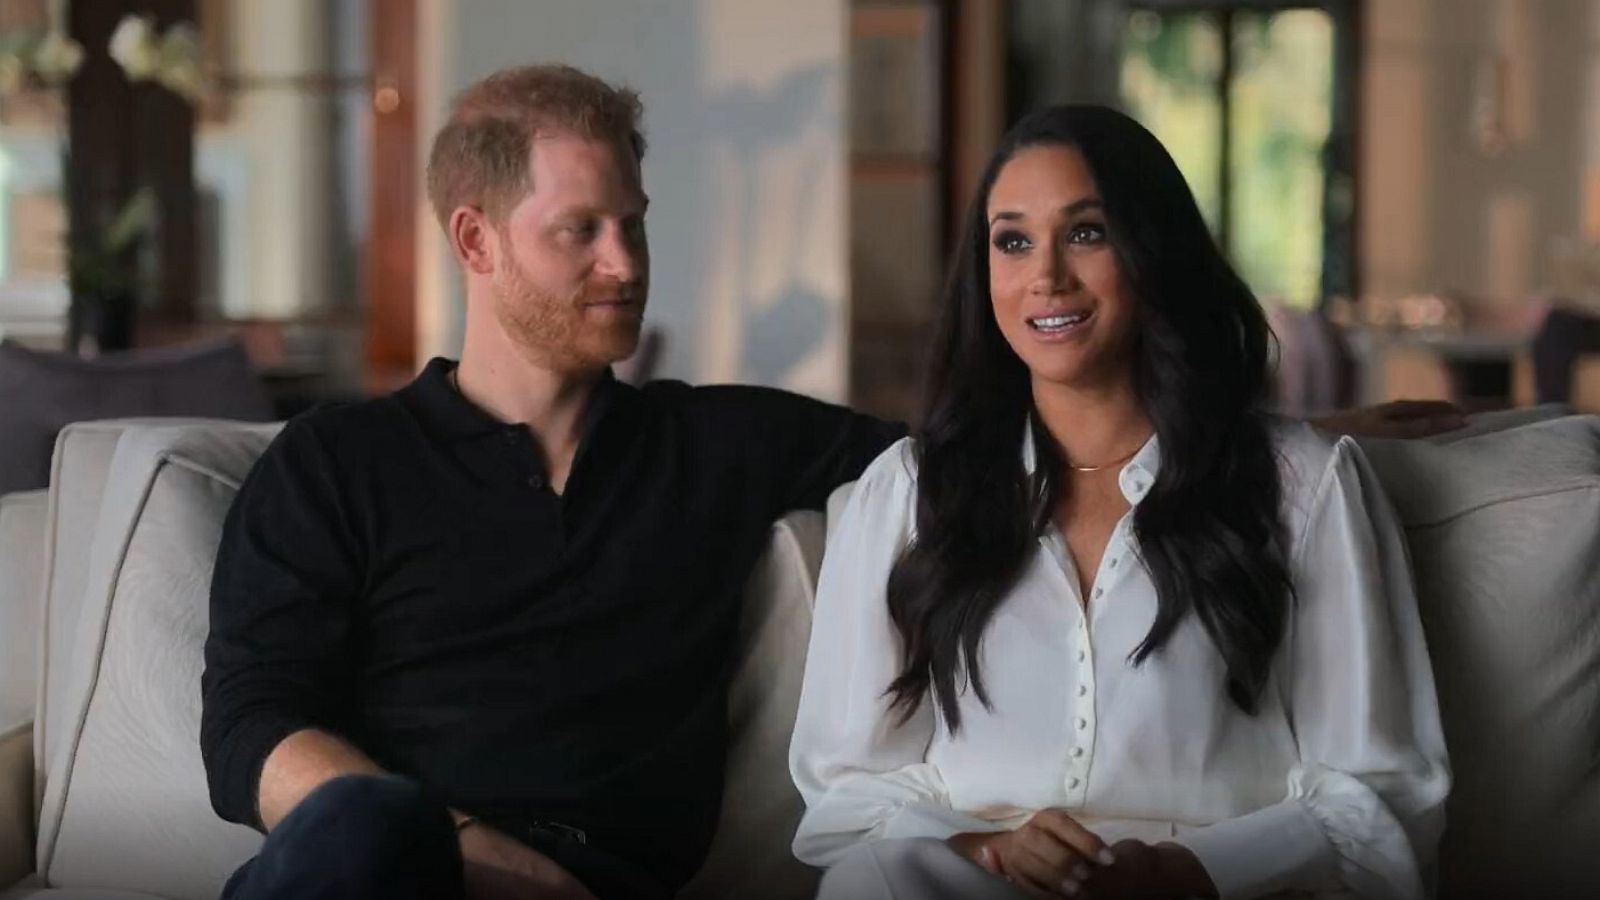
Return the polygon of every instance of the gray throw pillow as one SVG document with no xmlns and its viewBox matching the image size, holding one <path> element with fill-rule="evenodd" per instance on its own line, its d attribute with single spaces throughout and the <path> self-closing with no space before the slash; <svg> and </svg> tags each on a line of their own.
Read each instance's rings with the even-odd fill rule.
<svg viewBox="0 0 1600 900">
<path fill-rule="evenodd" d="M 87 359 L 68 354 L 38 352 L 10 342 L 0 342 L 0 494 L 47 487 L 54 440 L 61 429 L 71 422 L 111 418 L 179 416 L 264 421 L 273 418 L 270 402 L 239 341 L 229 339 L 179 347 L 132 351 Z"/>
</svg>

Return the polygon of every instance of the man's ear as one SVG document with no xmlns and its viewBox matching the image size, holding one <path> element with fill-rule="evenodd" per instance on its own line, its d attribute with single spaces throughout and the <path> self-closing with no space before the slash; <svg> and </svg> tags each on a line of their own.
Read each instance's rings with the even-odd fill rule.
<svg viewBox="0 0 1600 900">
<path fill-rule="evenodd" d="M 465 270 L 479 274 L 492 274 L 495 267 L 495 254 L 498 248 L 494 229 L 482 209 L 474 206 L 460 206 L 453 211 L 448 221 L 446 235 L 454 255 Z"/>
</svg>

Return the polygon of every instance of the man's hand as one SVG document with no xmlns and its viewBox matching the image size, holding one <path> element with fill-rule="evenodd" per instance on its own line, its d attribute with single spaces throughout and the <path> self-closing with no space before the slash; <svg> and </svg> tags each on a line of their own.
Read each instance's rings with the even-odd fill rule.
<svg viewBox="0 0 1600 900">
<path fill-rule="evenodd" d="M 469 900 L 597 900 L 578 880 L 552 860 L 503 833 L 480 822 L 473 822 L 460 829 L 460 843 L 463 859 L 465 895 Z"/>
<path fill-rule="evenodd" d="M 1174 843 L 1165 843 L 1153 846 L 1136 840 L 1124 840 L 1113 845 L 1111 850 L 1117 860 L 1112 865 L 1095 869 L 1083 885 L 1079 900 L 1185 900 L 1191 898 L 1216 896 L 1216 889 L 1205 869 L 1188 849 Z"/>
<path fill-rule="evenodd" d="M 1336 413 L 1310 420 L 1312 424 L 1324 430 L 1360 437 L 1399 438 L 1420 438 L 1461 428 L 1467 423 L 1463 411 L 1451 403 L 1440 401 L 1401 400 Z"/>
<path fill-rule="evenodd" d="M 1003 877 L 1032 896 L 1040 898 L 1075 897 L 1096 868 L 1110 865 L 1115 858 L 1100 838 L 1060 810 L 1045 810 L 1036 814 L 1025 824 L 1013 831 L 992 833 L 966 833 L 953 836 L 947 841 L 953 849 L 997 876 Z"/>
</svg>

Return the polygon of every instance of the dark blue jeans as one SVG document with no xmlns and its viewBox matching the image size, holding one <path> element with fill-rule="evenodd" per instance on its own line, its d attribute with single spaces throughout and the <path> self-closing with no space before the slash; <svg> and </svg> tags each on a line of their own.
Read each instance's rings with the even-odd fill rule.
<svg viewBox="0 0 1600 900">
<path fill-rule="evenodd" d="M 221 900 L 460 900 L 463 896 L 463 867 L 457 835 L 448 812 L 410 780 L 394 776 L 346 776 L 329 781 L 306 797 L 268 836 L 258 856 L 236 871 L 223 890 Z M 508 832 L 574 874 L 600 900 L 669 900 L 673 892 L 642 869 L 611 854 L 542 830 L 507 828 Z"/>
<path fill-rule="evenodd" d="M 240 868 L 229 880 L 222 893 L 223 900 L 358 900 L 371 897 L 401 900 L 455 900 L 462 897 L 462 862 L 453 823 L 445 807 L 427 799 L 416 783 L 394 776 L 346 776 L 329 781 L 310 794 L 269 834 L 258 856 Z"/>
</svg>

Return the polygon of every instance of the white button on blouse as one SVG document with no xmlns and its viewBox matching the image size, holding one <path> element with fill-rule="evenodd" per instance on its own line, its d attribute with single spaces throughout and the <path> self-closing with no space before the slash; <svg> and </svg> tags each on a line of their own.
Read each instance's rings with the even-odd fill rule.
<svg viewBox="0 0 1600 900">
<path fill-rule="evenodd" d="M 909 439 L 887 450 L 863 475 L 829 540 L 819 585 L 808 662 L 791 751 L 791 771 L 808 808 L 795 839 L 795 853 L 807 863 L 829 865 L 858 840 L 931 836 L 1016 827 L 1041 808 L 1062 808 L 1106 839 L 1176 840 L 1196 854 L 1226 899 L 1286 891 L 1350 891 L 1361 897 L 1420 898 L 1442 826 L 1449 777 L 1434 688 L 1400 531 L 1356 444 L 1287 422 L 1276 426 L 1296 604 L 1258 714 L 1246 716 L 1225 695 L 1223 662 L 1194 616 L 1187 616 L 1161 651 L 1136 668 L 1129 658 L 1154 621 L 1156 593 L 1131 532 L 1131 512 L 1114 531 L 1089 604 L 1082 604 L 1070 557 L 1055 532 L 1048 533 L 988 625 L 980 660 L 992 708 L 985 708 L 969 689 L 961 697 L 962 731 L 952 737 L 929 697 L 903 725 L 883 694 L 898 669 L 899 640 L 884 606 L 887 575 L 913 534 L 916 468 Z M 1153 438 L 1120 473 L 1119 487 L 1135 508 L 1159 474 L 1161 449 Z M 1023 446 L 1024 465 L 1033 465 L 1030 434 Z"/>
</svg>

